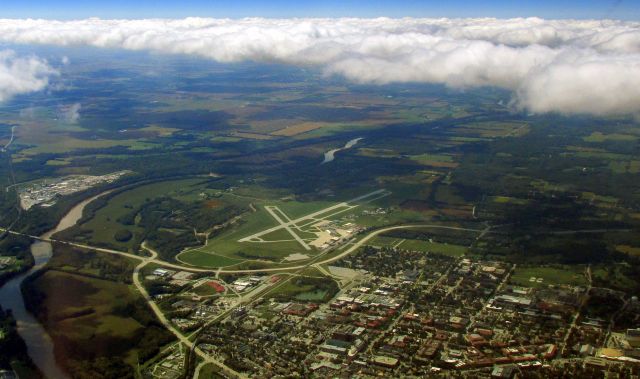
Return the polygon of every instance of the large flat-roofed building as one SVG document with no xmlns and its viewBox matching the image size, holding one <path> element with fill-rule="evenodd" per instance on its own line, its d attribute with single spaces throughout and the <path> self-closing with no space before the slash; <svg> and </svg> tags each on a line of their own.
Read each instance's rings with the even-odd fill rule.
<svg viewBox="0 0 640 379">
<path fill-rule="evenodd" d="M 492 371 L 491 376 L 492 378 L 496 378 L 509 379 L 513 377 L 515 370 L 515 366 L 513 365 L 505 365 L 503 366 L 495 366 Z"/>
<path fill-rule="evenodd" d="M 604 358 L 596 357 L 586 357 L 584 360 L 584 364 L 587 366 L 602 368 L 606 367 L 607 366 L 607 362 Z"/>
<path fill-rule="evenodd" d="M 332 345 L 334 344 L 324 343 L 320 348 L 321 351 L 338 355 L 342 356 L 347 354 L 348 349 L 344 347 L 340 346 Z"/>
<path fill-rule="evenodd" d="M 373 363 L 379 366 L 390 368 L 393 368 L 397 366 L 399 362 L 397 358 L 390 357 L 386 356 L 375 356 L 373 360 Z"/>
<path fill-rule="evenodd" d="M 530 298 L 521 297 L 509 295 L 500 295 L 493 298 L 494 303 L 503 304 L 508 304 L 518 306 L 522 306 L 527 307 L 531 305 L 532 301 Z"/>
</svg>

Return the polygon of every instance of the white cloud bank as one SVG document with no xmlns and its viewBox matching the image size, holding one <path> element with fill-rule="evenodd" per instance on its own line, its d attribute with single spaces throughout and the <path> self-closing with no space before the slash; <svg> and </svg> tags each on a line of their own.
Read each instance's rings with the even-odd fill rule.
<svg viewBox="0 0 640 379">
<path fill-rule="evenodd" d="M 177 20 L 109 20 L 91 19 L 72 21 L 28 20 L 0 20 L 0 42 L 36 44 L 77 45 L 195 55 L 223 62 L 232 62 L 248 60 L 320 65 L 329 74 L 338 74 L 356 82 L 369 83 L 414 82 L 442 83 L 452 87 L 495 86 L 513 90 L 515 106 L 537 112 L 587 113 L 599 115 L 640 112 L 640 23 L 617 21 L 544 20 L 535 18 L 502 20 L 498 19 L 261 19 L 255 18 L 239 20 L 188 18 Z"/>
<path fill-rule="evenodd" d="M 0 102 L 7 100 L 16 95 L 38 91 L 43 89 L 48 85 L 50 76 L 57 74 L 56 70 L 50 67 L 47 62 L 36 57 L 19 57 L 12 51 L 3 49 L 0 53 Z"/>
</svg>

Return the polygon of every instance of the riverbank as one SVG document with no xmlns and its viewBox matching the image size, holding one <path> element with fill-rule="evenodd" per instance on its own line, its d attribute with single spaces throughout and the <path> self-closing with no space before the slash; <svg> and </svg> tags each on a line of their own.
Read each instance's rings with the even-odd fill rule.
<svg viewBox="0 0 640 379">
<path fill-rule="evenodd" d="M 56 364 L 53 342 L 44 328 L 26 308 L 21 289 L 24 280 L 45 266 L 52 256 L 52 247 L 50 242 L 36 241 L 30 247 L 33 256 L 34 264 L 29 270 L 11 279 L 0 288 L 0 304 L 5 310 L 10 308 L 17 323 L 17 329 L 19 336 L 23 339 L 27 346 L 28 355 L 36 366 L 50 379 L 66 378 L 70 377 Z M 73 226 L 81 217 L 85 207 L 94 200 L 113 191 L 108 190 L 80 202 L 71 208 L 60 220 L 54 228 L 45 233 L 40 237 L 48 239 L 54 234 Z"/>
<path fill-rule="evenodd" d="M 360 138 L 356 138 L 351 140 L 346 143 L 344 147 L 330 150 L 324 153 L 324 161 L 320 164 L 325 164 L 330 162 L 334 160 L 335 158 L 335 154 L 340 151 L 352 148 L 354 146 L 361 140 L 363 139 L 361 136 Z"/>
</svg>

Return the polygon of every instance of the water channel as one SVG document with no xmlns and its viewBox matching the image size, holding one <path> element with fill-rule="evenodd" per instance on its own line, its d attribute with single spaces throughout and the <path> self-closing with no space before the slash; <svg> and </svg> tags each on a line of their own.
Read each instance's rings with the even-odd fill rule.
<svg viewBox="0 0 640 379">
<path fill-rule="evenodd" d="M 359 141 L 363 139 L 364 138 L 356 138 L 347 142 L 344 147 L 330 150 L 324 153 L 324 161 L 320 164 L 324 164 L 333 161 L 335 158 L 335 153 L 336 153 L 342 150 L 348 149 L 352 147 L 358 143 Z"/>
<path fill-rule="evenodd" d="M 52 256 L 52 247 L 50 242 L 42 241 L 36 241 L 30 247 L 35 260 L 35 265 L 28 271 L 12 279 L 0 288 L 0 304 L 4 310 L 11 309 L 18 326 L 18 333 L 26 343 L 29 355 L 37 367 L 50 379 L 70 378 L 57 364 L 54 357 L 52 340 L 42 325 L 37 321 L 33 315 L 26 310 L 21 291 L 21 285 L 26 278 L 44 266 Z M 41 238 L 48 239 L 54 234 L 73 226 L 80 218 L 86 205 L 92 201 L 111 191 L 107 191 L 85 200 L 76 205 L 63 217 L 55 228 L 42 235 Z"/>
</svg>

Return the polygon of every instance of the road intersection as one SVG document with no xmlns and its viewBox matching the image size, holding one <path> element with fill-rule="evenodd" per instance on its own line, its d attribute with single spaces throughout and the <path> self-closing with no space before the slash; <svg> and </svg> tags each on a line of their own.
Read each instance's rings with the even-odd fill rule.
<svg viewBox="0 0 640 379">
<path fill-rule="evenodd" d="M 323 266 L 341 259 L 356 251 L 362 246 L 381 234 L 394 230 L 409 229 L 441 229 L 472 232 L 477 233 L 479 238 L 488 233 L 497 233 L 489 226 L 480 229 L 434 224 L 411 224 L 390 226 L 368 231 L 364 236 L 356 236 L 347 243 L 335 248 L 326 250 L 301 264 L 297 265 L 281 267 L 272 267 L 257 269 L 227 269 L 221 268 L 207 269 L 186 265 L 175 264 L 158 259 L 158 254 L 143 241 L 141 247 L 150 253 L 147 257 L 113 249 L 92 246 L 84 244 L 52 238 L 51 232 L 40 236 L 36 236 L 2 228 L 0 230 L 10 234 L 24 236 L 41 241 L 62 244 L 88 250 L 121 256 L 139 261 L 133 272 L 133 282 L 136 288 L 144 298 L 160 322 L 183 344 L 189 348 L 204 361 L 196 367 L 197 374 L 205 364 L 209 363 L 214 365 L 227 374 L 240 378 L 244 376 L 229 367 L 215 357 L 209 355 L 197 347 L 191 335 L 186 335 L 182 333 L 173 326 L 156 303 L 149 295 L 140 278 L 140 272 L 147 265 L 152 263 L 161 266 L 178 270 L 207 273 L 217 276 L 223 273 L 236 274 L 247 274 L 262 273 L 266 274 L 281 273 L 290 273 L 294 275 L 310 267 L 316 268 L 323 273 L 328 273 Z M 249 241 L 262 236 L 276 230 L 284 229 L 295 237 L 294 229 L 299 229 L 299 223 L 309 220 L 327 213 L 342 208 L 350 209 L 357 205 L 351 204 L 379 195 L 385 196 L 386 190 L 378 190 L 351 200 L 347 202 L 340 203 L 302 217 L 291 220 L 280 210 L 273 207 L 265 207 L 279 225 L 265 230 L 244 238 L 240 241 Z M 263 292 L 272 290 L 286 282 L 282 281 L 274 285 L 270 285 L 259 291 L 254 291 L 249 295 L 241 296 L 236 304 L 211 320 L 207 325 L 228 316 L 233 309 L 250 303 L 261 297 Z M 100 196 L 99 195 L 85 201 L 83 205 Z M 298 235 L 299 243 L 306 244 Z M 574 234 L 581 231 L 566 231 Z M 339 248 L 345 249 L 340 253 Z M 64 225 L 68 227 L 73 225 Z"/>
<path fill-rule="evenodd" d="M 276 207 L 270 206 L 264 207 L 279 224 L 261 231 L 240 239 L 238 242 L 256 242 L 259 238 L 263 236 L 281 229 L 287 230 L 298 242 L 302 244 L 305 249 L 310 250 L 310 247 L 289 228 L 298 228 L 298 224 L 308 220 L 323 220 L 330 216 L 350 210 L 358 206 L 357 203 L 377 195 L 385 195 L 390 194 L 386 189 L 381 189 L 334 205 L 292 220 L 286 221 L 279 217 L 274 211 L 276 210 L 286 217 L 282 211 Z M 330 212 L 341 208 L 345 209 L 326 215 Z M 323 215 L 325 217 L 318 217 Z"/>
</svg>

